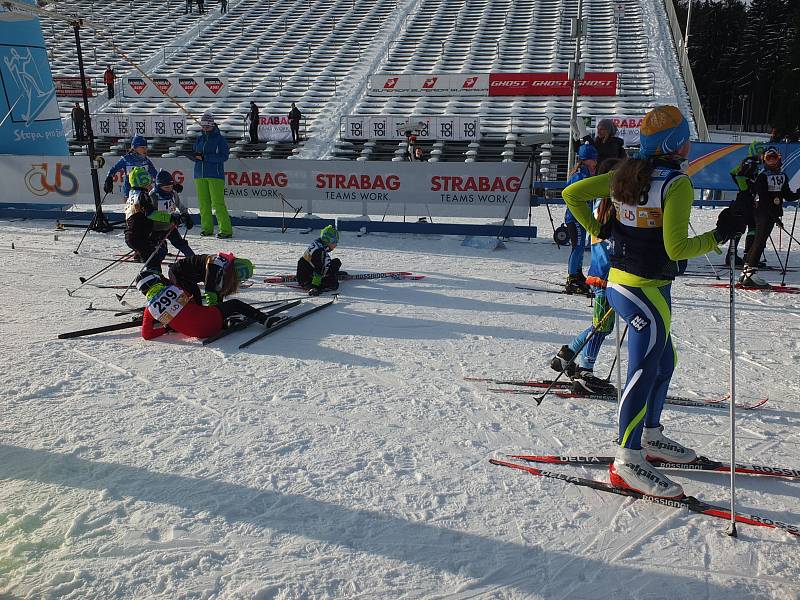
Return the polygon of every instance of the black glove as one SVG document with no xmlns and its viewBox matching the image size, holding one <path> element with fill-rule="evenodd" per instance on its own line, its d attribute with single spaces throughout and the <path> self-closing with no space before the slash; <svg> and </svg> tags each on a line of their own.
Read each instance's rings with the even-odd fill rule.
<svg viewBox="0 0 800 600">
<path fill-rule="evenodd" d="M 178 193 L 182 193 L 184 188 L 182 184 L 175 182 L 174 184 L 173 182 L 173 187 L 174 191 Z"/>
<path fill-rule="evenodd" d="M 313 287 L 309 289 L 308 294 L 310 296 L 319 296 L 322 292 L 321 288 L 317 287 Z"/>
<path fill-rule="evenodd" d="M 197 161 L 203 161 L 204 155 L 201 153 L 195 153 L 194 156 Z"/>
<path fill-rule="evenodd" d="M 742 214 L 729 208 L 725 208 L 718 217 L 716 227 L 714 231 L 714 238 L 720 244 L 732 238 L 740 237 L 744 232 L 746 228 L 746 220 Z"/>
<path fill-rule="evenodd" d="M 107 177 L 104 182 L 104 184 L 103 191 L 108 194 L 113 192 L 113 180 L 112 176 L 107 176 Z"/>
<path fill-rule="evenodd" d="M 181 215 L 178 213 L 172 213 L 170 216 L 170 223 L 176 227 L 181 224 L 182 220 Z"/>
<path fill-rule="evenodd" d="M 193 225 L 193 221 L 190 214 L 188 213 L 183 213 L 181 216 L 182 223 L 184 224 L 187 230 L 188 230 L 192 229 Z"/>
</svg>

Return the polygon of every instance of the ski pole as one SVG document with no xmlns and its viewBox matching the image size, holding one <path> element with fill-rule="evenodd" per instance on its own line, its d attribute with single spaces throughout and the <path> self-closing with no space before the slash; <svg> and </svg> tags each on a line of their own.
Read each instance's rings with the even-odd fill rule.
<svg viewBox="0 0 800 600">
<path fill-rule="evenodd" d="M 793 240 L 795 243 L 800 244 L 800 240 L 799 242 L 794 236 L 793 233 L 789 233 L 785 228 L 783 224 L 779 219 L 776 223 L 777 226 L 790 237 L 790 240 Z"/>
<path fill-rule="evenodd" d="M 782 276 L 781 285 L 785 285 L 785 279 L 788 266 L 789 253 L 790 251 L 796 224 L 797 219 L 798 207 L 800 207 L 800 202 L 798 202 L 795 207 L 795 212 L 793 220 L 792 231 L 790 235 L 790 240 L 787 247 L 786 257 L 784 263 L 784 268 Z"/>
<path fill-rule="evenodd" d="M 774 250 L 776 254 L 777 259 L 781 268 L 781 271 L 785 273 L 784 263 L 782 262 L 777 248 L 771 235 L 770 234 L 769 238 Z"/>
<path fill-rule="evenodd" d="M 84 232 L 82 237 L 73 253 L 77 255 L 78 251 L 92 226 L 95 222 L 97 215 L 95 212 L 95 216 L 91 219 L 89 224 Z M 101 207 L 105 200 L 109 193 L 105 193 L 100 203 Z"/>
<path fill-rule="evenodd" d="M 77 291 L 97 277 L 124 261 L 133 254 L 133 249 L 126 254 L 118 258 L 87 278 L 80 277 L 81 284 L 73 290 L 67 289 L 68 296 L 72 296 Z"/>
<path fill-rule="evenodd" d="M 735 503 L 735 496 L 736 490 L 735 483 L 736 469 L 732 467 L 736 466 L 735 425 L 736 393 L 735 386 L 736 379 L 735 374 L 735 281 L 734 268 L 731 267 L 729 284 L 729 307 L 730 375 L 730 401 L 729 405 L 730 417 L 730 492 L 731 496 L 730 505 L 731 522 L 726 532 L 730 537 L 737 537 Z M 733 253 L 737 241 L 735 237 L 730 240 L 729 251 Z"/>
<path fill-rule="evenodd" d="M 125 296 L 134 284 L 139 276 L 145 268 L 147 268 L 148 264 L 161 250 L 161 246 L 166 243 L 166 241 L 176 226 L 172 223 L 165 237 L 156 245 L 156 248 L 144 263 L 142 267 L 128 285 L 122 294 L 115 294 L 120 303 L 124 304 L 123 300 Z"/>
<path fill-rule="evenodd" d="M 599 321 L 598 324 L 593 326 L 591 331 L 587 337 L 561 372 L 554 378 L 546 389 L 540 395 L 533 395 L 533 399 L 536 401 L 537 405 L 540 405 L 545 396 L 551 391 L 568 369 L 572 365 L 583 349 L 597 332 L 613 311 L 613 308 L 609 308 L 607 311 Z"/>
<path fill-rule="evenodd" d="M 619 357 L 617 352 L 615 356 L 608 374 L 605 378 L 605 381 L 610 381 L 611 376 L 613 372 L 614 367 Z M 624 340 L 627 333 L 628 327 L 627 322 L 620 340 L 619 335 L 617 335 L 617 343 L 621 348 L 621 345 Z M 616 326 L 619 327 L 619 320 L 617 315 L 616 322 L 617 320 Z"/>
<path fill-rule="evenodd" d="M 714 274 L 716 280 L 721 280 L 718 272 L 709 258 L 707 253 L 703 255 L 706 259 Z M 688 224 L 690 229 L 691 229 L 694 236 L 698 236 L 690 221 Z M 731 270 L 735 269 L 731 265 Z"/>
</svg>

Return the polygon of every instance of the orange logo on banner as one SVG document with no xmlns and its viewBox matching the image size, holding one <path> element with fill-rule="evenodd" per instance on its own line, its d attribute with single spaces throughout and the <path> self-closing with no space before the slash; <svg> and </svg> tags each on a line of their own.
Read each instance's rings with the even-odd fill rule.
<svg viewBox="0 0 800 600">
<path fill-rule="evenodd" d="M 44 196 L 51 192 L 55 192 L 63 196 L 72 196 L 76 194 L 79 188 L 79 183 L 77 179 L 70 171 L 70 166 L 60 163 L 56 163 L 55 168 L 55 180 L 52 185 L 47 181 L 48 175 L 49 163 L 40 163 L 38 164 L 32 164 L 32 168 L 25 174 L 25 183 L 28 190 L 33 194 L 37 196 Z M 70 183 L 70 188 L 62 188 L 62 178 L 67 179 Z"/>
</svg>

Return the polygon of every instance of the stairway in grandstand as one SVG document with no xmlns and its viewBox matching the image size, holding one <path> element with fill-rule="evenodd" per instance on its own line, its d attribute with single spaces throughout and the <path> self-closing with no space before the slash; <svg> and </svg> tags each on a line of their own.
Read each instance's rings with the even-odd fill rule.
<svg viewBox="0 0 800 600">
<path fill-rule="evenodd" d="M 514 72 L 565 72 L 575 50 L 569 35 L 570 18 L 576 16 L 578 0 L 281 0 L 230 2 L 228 15 L 220 15 L 217 2 L 206 2 L 206 15 L 184 15 L 185 0 L 126 2 L 119 0 L 58 0 L 56 10 L 81 12 L 84 17 L 109 25 L 115 44 L 157 76 L 192 75 L 229 77 L 230 95 L 224 98 L 192 98 L 185 105 L 195 117 L 210 107 L 238 155 L 280 157 L 291 153 L 306 158 L 389 159 L 397 155 L 398 143 L 342 140 L 333 147 L 345 115 L 429 115 L 480 116 L 481 138 L 470 144 L 432 142 L 428 147 L 441 160 L 521 160 L 518 135 L 551 130 L 562 143 L 568 134 L 569 96 L 485 97 L 377 97 L 366 94 L 370 74 L 381 73 L 408 74 Z M 658 102 L 670 101 L 688 107 L 682 83 L 668 74 L 678 72 L 675 51 L 667 31 L 662 0 L 584 0 L 583 11 L 588 30 L 582 46 L 586 70 L 619 72 L 618 96 L 581 96 L 578 107 L 579 115 L 640 114 Z M 307 144 L 294 149 L 273 144 L 249 148 L 244 142 L 244 119 L 250 100 L 256 100 L 262 115 L 286 114 L 293 100 L 304 113 Z M 75 75 L 75 51 L 71 28 L 43 19 L 42 27 L 51 53 L 54 75 Z M 118 76 L 133 74 L 105 40 L 85 29 L 83 48 L 89 76 L 100 78 L 107 62 L 116 66 Z M 171 101 L 159 98 L 122 98 L 118 97 L 100 108 L 132 114 L 178 114 Z M 174 153 L 187 146 L 198 128 L 190 123 L 188 138 L 170 148 Z M 157 148 L 167 152 L 169 142 Z M 122 151 L 118 143 L 111 151 Z"/>
</svg>

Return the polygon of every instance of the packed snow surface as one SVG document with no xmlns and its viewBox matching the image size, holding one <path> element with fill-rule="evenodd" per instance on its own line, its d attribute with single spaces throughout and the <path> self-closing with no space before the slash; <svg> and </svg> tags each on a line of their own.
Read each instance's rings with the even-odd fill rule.
<svg viewBox="0 0 800 600">
<path fill-rule="evenodd" d="M 135 328 L 72 340 L 56 340 L 57 333 L 125 320 L 87 307 L 119 308 L 113 290 L 85 286 L 71 297 L 66 293 L 125 248 L 121 232 L 89 235 L 75 256 L 82 229 L 54 232 L 52 222 L 3 221 L 0 239 L 5 275 L 3 288 L 0 471 L 0 597 L 80 599 L 511 598 L 574 599 L 787 599 L 800 597 L 800 540 L 779 531 L 740 524 L 738 540 L 725 536 L 726 521 L 620 497 L 490 465 L 487 459 L 514 451 L 554 454 L 612 454 L 617 431 L 614 403 L 547 396 L 539 407 L 527 396 L 494 393 L 464 376 L 550 377 L 549 357 L 591 321 L 587 298 L 518 290 L 515 286 L 553 287 L 564 278 L 567 250 L 555 247 L 544 208 L 537 208 L 540 238 L 509 241 L 504 251 L 465 247 L 456 236 L 345 234 L 335 253 L 350 273 L 404 269 L 427 276 L 421 281 L 374 280 L 343 283 L 337 303 L 240 351 L 237 345 L 258 332 L 255 326 L 208 346 L 172 333 L 147 343 Z M 737 292 L 738 391 L 741 402 L 770 396 L 764 408 L 737 413 L 738 458 L 744 462 L 800 468 L 797 366 L 800 361 L 800 295 Z M 721 397 L 729 388 L 729 307 L 727 290 L 686 285 L 714 280 L 705 257 L 699 257 L 673 286 L 673 332 L 680 359 L 670 392 L 692 397 Z M 239 296 L 253 302 L 298 295 L 295 289 L 261 283 L 264 275 L 291 272 L 313 234 L 238 227 L 231 241 L 201 238 L 197 226 L 187 237 L 198 252 L 230 250 L 256 263 L 256 283 Z M 667 406 L 664 432 L 711 458 L 728 459 L 729 422 L 726 409 Z M 800 481 L 740 476 L 737 480 L 738 509 L 793 524 L 800 524 Z M 674 474 L 689 494 L 726 507 L 730 499 L 727 474 Z M 100 283 L 128 284 L 139 265 L 123 264 Z M 553 465 L 550 469 L 602 480 L 608 475 L 603 469 Z M 613 358 L 613 334 L 602 350 L 596 373 L 605 377 Z M 715 211 L 695 211 L 694 224 L 699 231 L 713 227 Z M 788 240 L 776 231 L 772 236 L 784 257 Z M 789 255 L 789 265 L 800 265 L 796 245 Z M 800 285 L 800 273 L 792 271 L 786 283 Z M 141 305 L 135 289 L 126 298 Z M 765 272 L 775 284 L 781 274 Z"/>
</svg>

